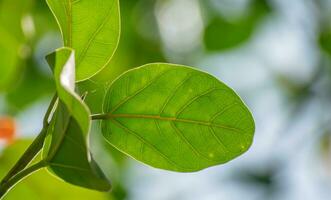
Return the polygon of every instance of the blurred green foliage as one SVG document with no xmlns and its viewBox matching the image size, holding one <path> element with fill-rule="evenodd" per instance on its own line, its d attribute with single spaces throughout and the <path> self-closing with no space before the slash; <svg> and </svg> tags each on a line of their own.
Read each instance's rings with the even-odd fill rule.
<svg viewBox="0 0 331 200">
<path fill-rule="evenodd" d="M 19 112 L 26 107 L 43 96 L 49 95 L 54 89 L 52 81 L 50 77 L 47 73 L 48 69 L 44 69 L 35 54 L 40 50 L 40 41 L 48 34 L 57 30 L 56 23 L 54 22 L 45 2 L 32 0 L 18 0 L 14 3 L 9 0 L 2 0 L 0 3 L 0 45 L 5 47 L 0 49 L 0 70 L 1 76 L 0 91 L 5 92 L 8 105 L 5 112 L 14 114 Z"/>
<path fill-rule="evenodd" d="M 230 49 L 238 46 L 247 41 L 253 34 L 256 27 L 257 27 L 267 14 L 270 14 L 271 10 L 267 0 L 255 0 L 250 3 L 247 13 L 243 14 L 237 19 L 230 19 L 220 13 L 220 11 L 215 11 L 215 7 L 214 9 L 211 4 L 206 6 L 213 12 L 209 13 L 210 20 L 204 32 L 204 39 L 205 47 L 210 51 L 222 51 Z M 208 4 L 207 1 L 203 1 Z"/>
<path fill-rule="evenodd" d="M 30 5 L 30 1 L 25 1 L 15 9 L 16 5 L 12 4 L 10 0 L 2 0 L 0 3 L 0 38 L 1 36 L 0 45 L 0 66 L 2 77 L 0 80 L 0 91 L 5 89 L 9 87 L 12 82 L 14 77 L 19 71 L 19 59 L 23 56 L 19 54 L 22 53 L 21 44 L 26 41 L 23 31 L 21 27 L 21 21 L 22 19 L 29 9 Z"/>
<path fill-rule="evenodd" d="M 319 39 L 319 43 L 322 49 L 331 56 L 331 28 L 329 29 L 328 29 L 324 31 L 322 31 L 322 33 L 320 35 Z"/>
</svg>

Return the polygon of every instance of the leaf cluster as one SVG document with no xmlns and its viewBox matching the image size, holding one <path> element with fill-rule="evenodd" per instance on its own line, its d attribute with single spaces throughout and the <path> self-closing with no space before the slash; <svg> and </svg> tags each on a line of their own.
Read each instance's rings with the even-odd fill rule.
<svg viewBox="0 0 331 200">
<path fill-rule="evenodd" d="M 47 168 L 49 172 L 69 183 L 90 189 L 102 191 L 108 191 L 111 187 L 110 182 L 94 159 L 89 147 L 88 136 L 90 132 L 92 120 L 101 120 L 101 129 L 105 140 L 115 148 L 141 162 L 156 168 L 180 172 L 192 172 L 228 162 L 247 151 L 252 143 L 255 128 L 253 118 L 247 107 L 237 94 L 228 86 L 211 75 L 193 68 L 176 64 L 158 63 L 147 64 L 128 71 L 119 76 L 109 85 L 102 85 L 105 90 L 99 94 L 104 100 L 97 99 L 86 101 L 93 93 L 95 86 L 103 83 L 97 83 L 92 79 L 106 67 L 116 70 L 116 66 L 108 66 L 118 46 L 120 35 L 120 21 L 119 0 L 47 0 L 47 3 L 57 22 L 61 32 L 64 46 L 45 57 L 52 70 L 55 84 L 56 94 L 50 105 L 45 117 L 43 131 L 1 183 L 0 196 L 4 194 L 19 180 L 31 173 L 42 168 Z M 42 159 L 36 164 L 28 166 L 31 161 L 39 151 L 42 151 Z M 81 88 L 81 82 L 86 84 Z"/>
</svg>

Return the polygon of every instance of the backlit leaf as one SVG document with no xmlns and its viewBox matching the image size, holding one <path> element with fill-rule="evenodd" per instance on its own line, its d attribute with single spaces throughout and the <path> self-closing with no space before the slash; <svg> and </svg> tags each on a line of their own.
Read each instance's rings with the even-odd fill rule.
<svg viewBox="0 0 331 200">
<path fill-rule="evenodd" d="M 120 31 L 119 2 L 118 0 L 50 0 L 46 0 L 55 17 L 60 27 L 64 42 L 64 46 L 70 47 L 74 49 L 76 53 L 76 77 L 77 81 L 85 80 L 94 75 L 107 65 L 114 53 L 117 47 L 119 41 Z"/>
<path fill-rule="evenodd" d="M 107 93 L 103 107 L 104 115 L 98 117 L 102 120 L 102 130 L 105 138 L 114 146 L 123 152 L 142 162 L 157 168 L 185 172 L 197 171 L 212 166 L 227 162 L 244 153 L 251 145 L 255 128 L 252 115 L 243 102 L 233 90 L 209 74 L 183 66 L 167 64 L 149 64 L 127 72 L 122 75 L 112 84 Z"/>
</svg>

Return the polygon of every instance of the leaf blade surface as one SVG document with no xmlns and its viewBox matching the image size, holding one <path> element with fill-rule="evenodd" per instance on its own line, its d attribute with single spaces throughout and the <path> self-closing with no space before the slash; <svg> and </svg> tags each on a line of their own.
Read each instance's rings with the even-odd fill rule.
<svg viewBox="0 0 331 200">
<path fill-rule="evenodd" d="M 46 0 L 59 25 L 64 41 L 64 46 L 73 48 L 76 53 L 76 77 L 77 81 L 85 80 L 91 77 L 97 73 L 107 65 L 116 50 L 119 41 L 120 33 L 120 25 L 119 2 L 118 0 L 96 0 L 92 1 L 88 0 Z"/>
<path fill-rule="evenodd" d="M 251 145 L 255 128 L 251 113 L 239 97 L 232 89 L 208 74 L 185 66 L 166 64 L 149 64 L 125 73 L 113 82 L 106 95 L 103 111 L 107 120 L 102 121 L 103 134 L 108 142 L 123 152 L 142 162 L 157 168 L 185 172 L 197 171 L 212 166 L 227 162 L 244 153 Z"/>
</svg>

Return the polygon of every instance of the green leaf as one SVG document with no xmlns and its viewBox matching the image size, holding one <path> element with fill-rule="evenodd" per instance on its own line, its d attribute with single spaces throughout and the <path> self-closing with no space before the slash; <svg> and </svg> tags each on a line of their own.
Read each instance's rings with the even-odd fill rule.
<svg viewBox="0 0 331 200">
<path fill-rule="evenodd" d="M 121 1 L 121 15 L 126 17 L 121 19 L 122 24 L 121 33 L 121 40 L 116 51 L 109 64 L 96 75 L 87 80 L 80 82 L 76 86 L 81 94 L 87 92 L 87 95 L 84 101 L 88 106 L 92 114 L 94 114 L 102 112 L 102 104 L 106 90 L 115 78 L 116 78 L 123 73 L 128 70 L 146 63 L 159 62 L 164 62 L 165 60 L 162 51 L 162 46 L 160 43 L 160 38 L 155 17 L 153 17 L 155 0 L 144 0 L 142 1 Z M 144 33 L 148 33 L 154 37 L 147 39 Z M 143 33 L 142 33 L 138 30 L 143 30 Z"/>
<path fill-rule="evenodd" d="M 53 69 L 55 79 L 55 83 L 59 100 L 57 108 L 51 121 L 44 154 L 45 159 L 49 164 L 49 169 L 55 174 L 64 180 L 75 185 L 102 191 L 108 191 L 110 188 L 110 184 L 91 156 L 87 144 L 86 139 L 90 129 L 90 113 L 87 107 L 80 99 L 74 91 L 75 85 L 75 72 L 74 51 L 68 48 L 62 48 L 47 57 L 48 62 Z"/>
<path fill-rule="evenodd" d="M 244 153 L 251 146 L 255 127 L 252 115 L 243 102 L 233 90 L 209 74 L 183 66 L 167 64 L 149 64 L 127 72 L 122 75 L 112 84 L 107 93 L 103 107 L 104 114 L 96 115 L 95 119 L 102 119 L 102 129 L 104 137 L 116 148 L 142 162 L 157 168 L 183 172 L 191 172 L 227 162 Z"/>
<path fill-rule="evenodd" d="M 46 0 L 57 21 L 61 30 L 65 46 L 74 48 L 76 55 L 76 77 L 77 81 L 81 81 L 90 78 L 107 65 L 114 53 L 119 42 L 120 32 L 119 0 L 93 0 Z"/>
</svg>

